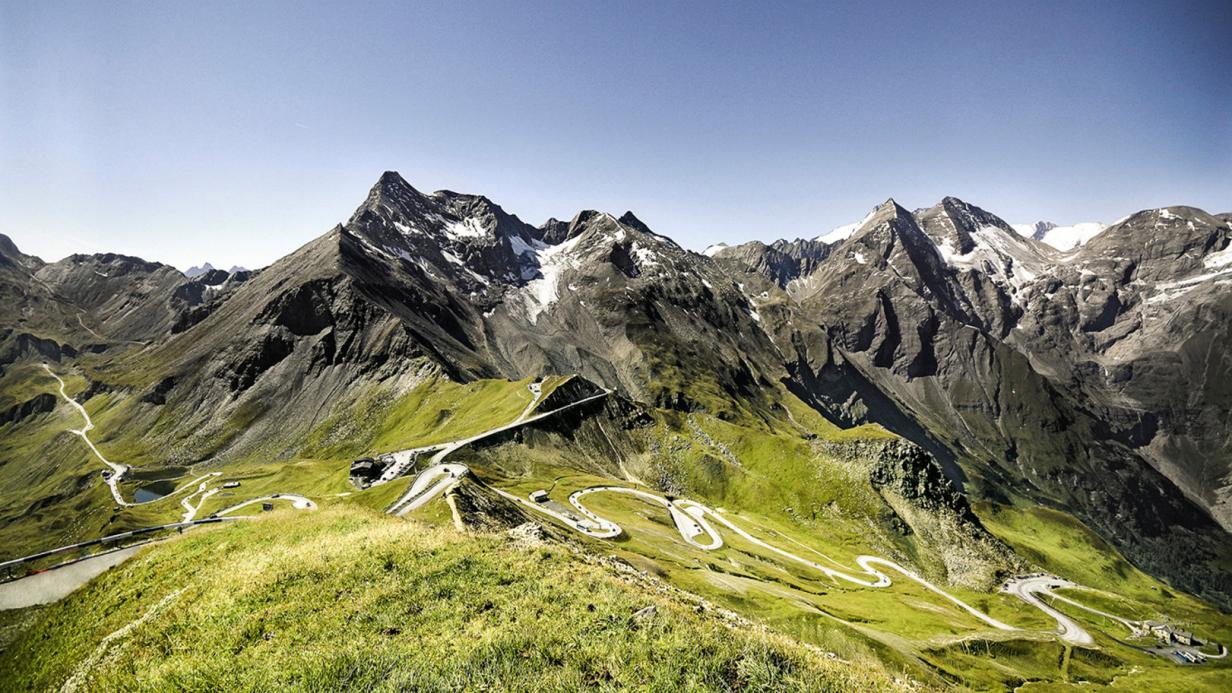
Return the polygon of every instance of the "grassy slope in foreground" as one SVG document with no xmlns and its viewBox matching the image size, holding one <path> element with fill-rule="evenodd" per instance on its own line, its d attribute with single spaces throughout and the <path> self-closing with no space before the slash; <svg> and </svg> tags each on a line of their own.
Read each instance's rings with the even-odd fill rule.
<svg viewBox="0 0 1232 693">
<path fill-rule="evenodd" d="M 831 659 L 775 634 L 726 626 L 717 618 L 668 596 L 651 594 L 555 546 L 520 547 L 499 536 L 474 536 L 387 518 L 365 510 L 335 508 L 313 513 L 285 513 L 249 523 L 198 531 L 148 550 L 59 603 L 32 613 L 0 657 L 0 679 L 17 688 L 54 688 L 74 677 L 87 688 L 112 690 L 171 689 L 269 690 L 291 686 L 312 690 L 502 688 L 576 690 L 587 686 L 673 689 L 880 689 L 894 685 L 885 673 Z M 658 615 L 638 621 L 633 612 L 653 603 Z M 125 634 L 107 638 L 136 622 Z"/>
</svg>

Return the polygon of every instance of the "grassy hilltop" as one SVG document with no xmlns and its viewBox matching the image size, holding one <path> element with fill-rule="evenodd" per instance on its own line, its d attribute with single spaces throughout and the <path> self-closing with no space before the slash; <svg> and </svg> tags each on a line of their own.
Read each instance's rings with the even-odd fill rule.
<svg viewBox="0 0 1232 693">
<path fill-rule="evenodd" d="M 255 522 L 197 531 L 146 551 L 60 603 L 7 618 L 9 643 L 0 659 L 0 677 L 15 689 L 49 689 L 68 681 L 96 690 L 267 690 L 291 687 L 307 690 L 375 690 L 640 688 L 650 690 L 890 690 L 899 686 L 873 662 L 841 662 L 784 637 L 755 628 L 732 626 L 719 614 L 673 594 L 623 580 L 604 567 L 580 561 L 566 548 L 491 536 L 471 536 L 412 522 L 397 522 L 363 509 L 337 507 L 314 513 L 283 513 Z"/>
</svg>

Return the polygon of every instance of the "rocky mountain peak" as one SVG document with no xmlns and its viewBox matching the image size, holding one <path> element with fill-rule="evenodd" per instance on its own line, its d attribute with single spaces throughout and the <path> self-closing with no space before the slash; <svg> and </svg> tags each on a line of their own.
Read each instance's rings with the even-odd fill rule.
<svg viewBox="0 0 1232 693">
<path fill-rule="evenodd" d="M 876 207 L 874 211 L 875 216 L 887 215 L 896 217 L 903 216 L 910 216 L 910 212 L 897 203 L 895 199 L 891 197 Z"/>
<path fill-rule="evenodd" d="M 638 230 L 644 233 L 651 234 L 653 233 L 650 228 L 634 215 L 632 211 L 626 211 L 618 220 L 620 223 Z"/>
<path fill-rule="evenodd" d="M 1041 220 L 1032 225 L 1032 230 L 1028 235 L 1035 240 L 1042 241 L 1045 239 L 1047 233 L 1058 227 L 1054 223 Z"/>
<path fill-rule="evenodd" d="M 580 235 L 589 229 L 594 224 L 609 220 L 615 224 L 615 220 L 610 215 L 589 209 L 578 212 L 569 223 L 567 227 L 564 240 L 572 239 Z"/>
<path fill-rule="evenodd" d="M 802 275 L 800 259 L 789 255 L 785 250 L 789 244 L 781 239 L 771 246 L 759 241 L 752 241 L 733 246 L 712 247 L 706 250 L 707 255 L 721 262 L 734 262 L 749 272 L 761 275 L 782 287 L 786 287 L 789 283 Z M 830 247 L 817 241 L 798 241 L 796 243 L 813 243 L 825 248 Z M 784 244 L 782 248 L 778 247 L 780 243 Z"/>
<path fill-rule="evenodd" d="M 915 222 L 910 212 L 896 203 L 891 197 L 876 208 L 866 217 L 858 228 L 847 239 L 847 243 L 862 243 L 866 241 L 872 236 L 887 238 L 903 229 L 915 227 Z"/>
<path fill-rule="evenodd" d="M 1115 235 L 1116 229 L 1130 229 L 1142 234 L 1169 229 L 1191 227 L 1196 225 L 1203 226 L 1219 225 L 1222 220 L 1200 209 L 1188 206 L 1177 205 L 1168 207 L 1154 208 L 1141 210 L 1127 216 L 1107 227 L 1107 231 Z"/>
<path fill-rule="evenodd" d="M 1220 251 L 1227 246 L 1232 235 L 1232 225 L 1199 209 L 1184 205 L 1140 211 L 1111 226 L 1088 242 L 1074 256 L 1075 266 L 1118 277 L 1118 281 L 1169 282 L 1184 279 L 1184 286 L 1222 277 L 1228 265 Z"/>
<path fill-rule="evenodd" d="M 373 187 L 372 191 L 378 194 L 395 198 L 406 194 L 423 195 L 417 190 L 411 184 L 396 171 L 389 170 L 384 172 Z"/>
<path fill-rule="evenodd" d="M 974 205 L 967 203 L 956 197 L 947 196 L 938 204 L 916 213 L 915 217 L 925 232 L 939 247 L 947 251 L 962 255 L 972 252 L 977 246 L 976 236 L 1003 233 L 1016 239 L 1016 234 L 1010 226 L 998 217 Z"/>
<path fill-rule="evenodd" d="M 537 229 L 539 239 L 546 243 L 553 245 L 560 243 L 566 239 L 570 226 L 570 222 L 563 221 L 552 217 L 547 220 Z"/>
<path fill-rule="evenodd" d="M 875 209 L 843 245 L 862 245 L 874 250 L 883 257 L 895 247 L 904 243 L 913 246 L 923 243 L 931 244 L 922 233 L 913 214 L 890 198 Z"/>
<path fill-rule="evenodd" d="M 386 217 L 397 216 L 412 219 L 419 219 L 434 212 L 432 199 L 411 186 L 401 175 L 394 171 L 385 171 L 370 190 L 366 199 L 351 217 L 350 222 L 358 221 L 365 213 Z"/>
<path fill-rule="evenodd" d="M 1180 237 L 1203 236 L 1211 230 L 1224 226 L 1228 223 L 1200 209 L 1186 206 L 1173 206 L 1161 208 L 1142 210 L 1130 215 L 1107 228 L 1088 242 L 1087 247 L 1139 242 L 1167 243 Z"/>
<path fill-rule="evenodd" d="M 981 226 L 993 226 L 1012 233 L 1012 228 L 1001 218 L 979 207 L 952 196 L 948 196 L 942 199 L 941 206 L 956 223 L 961 223 L 969 229 Z"/>
<path fill-rule="evenodd" d="M 8 255 L 15 255 L 20 254 L 20 252 L 15 244 L 10 237 L 0 232 L 0 253 Z"/>
<path fill-rule="evenodd" d="M 210 262 L 206 262 L 199 266 L 195 265 L 190 267 L 184 271 L 184 275 L 189 278 L 193 278 L 215 270 L 215 268 Z"/>
<path fill-rule="evenodd" d="M 24 254 L 8 236 L 0 233 L 0 268 L 9 267 L 19 267 L 26 273 L 36 272 L 47 264 L 37 256 Z"/>
</svg>

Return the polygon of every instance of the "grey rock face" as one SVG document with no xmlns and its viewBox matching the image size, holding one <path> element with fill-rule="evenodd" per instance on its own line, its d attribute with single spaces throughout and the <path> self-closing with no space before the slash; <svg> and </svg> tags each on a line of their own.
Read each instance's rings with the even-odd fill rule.
<svg viewBox="0 0 1232 693">
<path fill-rule="evenodd" d="M 889 201 L 810 274 L 797 279 L 788 292 L 790 320 L 798 329 L 775 333 L 799 392 L 840 421 L 875 420 L 962 464 L 951 474 L 968 474 L 973 491 L 994 498 L 1000 489 L 1069 507 L 1142 564 L 1158 570 L 1188 562 L 1186 582 L 1227 603 L 1232 584 L 1216 566 L 1229 559 L 1227 530 L 1232 452 L 1227 448 L 1232 362 L 1214 343 L 1227 337 L 1232 278 L 1228 222 L 1189 207 L 1142 211 L 1111 227 L 1074 253 L 1061 253 L 1019 235 L 994 215 L 949 197 L 939 205 L 911 214 Z M 736 247 L 715 256 L 737 271 L 754 271 L 777 279 Z M 1186 562 L 1173 560 L 1183 550 L 1200 559 Z"/>
<path fill-rule="evenodd" d="M 720 249 L 713 255 L 716 259 L 737 263 L 752 271 L 765 276 L 784 288 L 802 276 L 812 273 L 820 263 L 830 255 L 834 247 L 816 240 L 800 239 L 789 241 L 780 239 L 769 245 L 756 241 Z"/>
<path fill-rule="evenodd" d="M 861 466 L 866 469 L 870 483 L 895 515 L 902 532 L 913 534 L 939 558 L 939 571 L 949 583 L 985 589 L 999 582 L 1008 573 L 1022 570 L 1026 566 L 1009 548 L 986 532 L 967 499 L 945 475 L 940 464 L 922 448 L 905 440 L 889 440 L 848 443 L 826 443 L 822 446 L 831 457 Z"/>
</svg>

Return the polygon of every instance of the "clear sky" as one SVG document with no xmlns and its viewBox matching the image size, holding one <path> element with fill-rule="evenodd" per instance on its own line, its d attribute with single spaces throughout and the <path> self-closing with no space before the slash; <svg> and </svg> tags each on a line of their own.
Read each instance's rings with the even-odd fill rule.
<svg viewBox="0 0 1232 693">
<path fill-rule="evenodd" d="M 1112 220 L 1141 208 L 1187 203 L 1215 212 L 1232 208 L 1232 2 L 799 3 L 464 3 L 56 2 L 0 3 L 0 229 L 25 250 L 53 260 L 72 252 L 117 251 L 171 263 L 262 266 L 346 219 L 384 169 L 397 169 L 416 187 L 482 193 L 533 224 L 588 208 L 634 212 L 656 230 L 696 249 L 713 242 L 817 235 L 860 217 L 888 196 L 913 209 L 954 194 L 1015 222 Z"/>
</svg>

